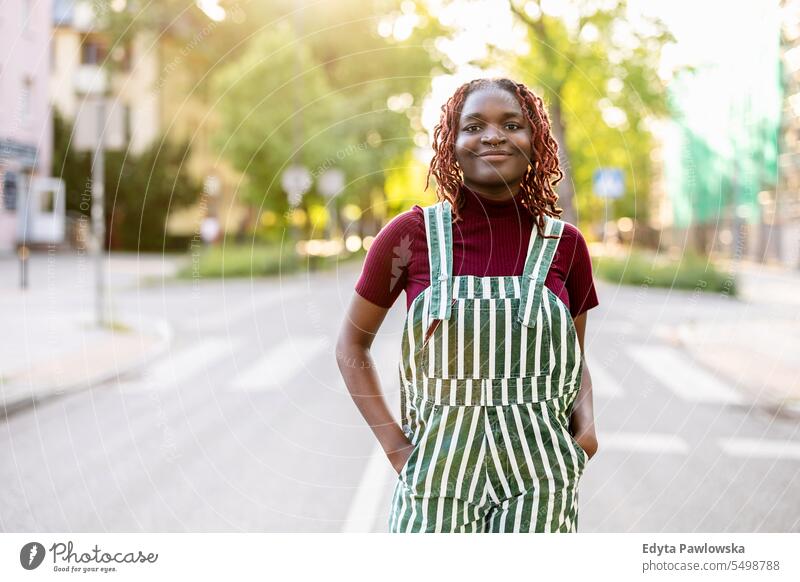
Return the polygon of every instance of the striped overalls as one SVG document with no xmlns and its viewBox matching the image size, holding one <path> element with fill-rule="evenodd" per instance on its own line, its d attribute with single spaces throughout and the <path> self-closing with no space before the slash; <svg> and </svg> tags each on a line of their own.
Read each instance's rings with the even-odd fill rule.
<svg viewBox="0 0 800 582">
<path fill-rule="evenodd" d="M 559 241 L 542 237 L 533 226 L 523 275 L 494 277 L 452 276 L 451 204 L 446 200 L 424 208 L 432 284 L 410 304 L 402 339 L 402 357 L 399 367 L 401 386 L 401 423 L 414 448 L 396 481 L 389 524 L 392 532 L 444 531 L 577 532 L 578 483 L 589 457 L 569 433 L 569 417 L 582 380 L 581 352 L 571 315 L 562 301 L 543 284 Z M 545 234 L 561 236 L 564 222 L 547 216 Z"/>
</svg>

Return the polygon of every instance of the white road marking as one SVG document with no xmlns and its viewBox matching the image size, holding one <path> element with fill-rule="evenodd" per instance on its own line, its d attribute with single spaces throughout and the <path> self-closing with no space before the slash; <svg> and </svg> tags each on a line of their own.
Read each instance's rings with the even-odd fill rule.
<svg viewBox="0 0 800 582">
<path fill-rule="evenodd" d="M 291 286 L 287 287 L 244 297 L 243 298 L 229 297 L 215 310 L 205 314 L 192 315 L 188 320 L 191 329 L 205 330 L 217 328 L 231 328 L 245 319 L 253 321 L 257 318 L 260 312 L 267 308 L 272 308 L 277 302 L 295 300 L 304 289 Z"/>
<path fill-rule="evenodd" d="M 620 432 L 613 432 L 609 433 L 599 433 L 598 438 L 599 449 L 603 451 L 610 450 L 633 452 L 680 454 L 688 454 L 689 446 L 685 441 L 676 435 L 661 433 L 642 433 Z"/>
<path fill-rule="evenodd" d="M 599 364 L 595 357 L 586 356 L 586 364 L 589 370 L 592 382 L 592 394 L 604 398 L 615 398 L 623 396 L 623 391 L 620 385 L 606 369 L 606 368 Z"/>
<path fill-rule="evenodd" d="M 141 378 L 120 382 L 116 385 L 125 392 L 162 390 L 176 387 L 205 370 L 215 363 L 234 353 L 240 343 L 240 339 L 232 341 L 226 338 L 211 338 L 170 352 L 143 370 Z"/>
<path fill-rule="evenodd" d="M 781 458 L 800 460 L 800 443 L 784 440 L 757 439 L 747 438 L 729 438 L 725 439 L 719 439 L 718 443 L 725 453 L 731 456 L 742 457 Z"/>
<path fill-rule="evenodd" d="M 310 367 L 315 357 L 329 346 L 329 339 L 324 336 L 293 336 L 282 341 L 236 377 L 229 386 L 229 390 L 240 391 L 263 391 L 289 387 L 287 383 L 303 369 Z"/>
<path fill-rule="evenodd" d="M 639 365 L 682 399 L 695 402 L 730 403 L 743 403 L 741 395 L 724 382 L 702 368 L 679 349 L 665 346 L 634 346 L 628 348 L 628 352 Z"/>
<path fill-rule="evenodd" d="M 355 533 L 372 532 L 376 517 L 384 514 L 388 515 L 388 500 L 386 507 L 382 509 L 381 505 L 386 498 L 387 493 L 391 492 L 392 477 L 397 477 L 381 446 L 376 444 L 366 466 L 354 495 L 342 528 L 342 533 Z"/>
</svg>

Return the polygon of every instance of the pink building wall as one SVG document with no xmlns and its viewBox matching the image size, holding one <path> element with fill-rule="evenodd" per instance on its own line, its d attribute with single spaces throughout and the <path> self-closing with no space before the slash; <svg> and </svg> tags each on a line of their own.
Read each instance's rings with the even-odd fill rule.
<svg viewBox="0 0 800 582">
<path fill-rule="evenodd" d="M 4 183 L 5 172 L 12 172 L 21 177 L 17 190 L 17 208 L 21 206 L 25 193 L 26 183 L 30 176 L 49 176 L 51 172 L 52 148 L 52 119 L 49 102 L 50 51 L 53 13 L 51 0 L 5 0 L 0 15 L 0 189 Z M 4 198 L 0 196 L 0 254 L 13 251 L 17 235 L 18 213 L 2 208 Z M 28 152 L 36 152 L 32 157 Z"/>
</svg>

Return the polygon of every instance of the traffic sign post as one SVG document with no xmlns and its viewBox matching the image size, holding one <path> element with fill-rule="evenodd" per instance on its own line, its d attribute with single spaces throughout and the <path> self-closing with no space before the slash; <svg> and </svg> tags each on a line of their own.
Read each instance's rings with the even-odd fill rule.
<svg viewBox="0 0 800 582">
<path fill-rule="evenodd" d="M 606 230 L 606 226 L 608 222 L 608 203 L 609 199 L 617 199 L 623 196 L 625 191 L 624 184 L 624 174 L 621 168 L 607 167 L 609 168 L 599 168 L 593 172 L 593 191 L 595 195 L 604 199 L 604 242 L 607 242 Z"/>
<path fill-rule="evenodd" d="M 335 222 L 338 231 L 338 207 L 337 203 L 333 198 L 339 194 L 344 189 L 345 179 L 345 174 L 340 168 L 330 168 L 321 174 L 318 180 L 318 190 L 324 197 L 330 201 L 328 206 L 333 209 L 330 213 L 332 219 L 326 223 L 326 238 L 329 239 L 333 238 L 335 231 L 332 223 Z"/>
<path fill-rule="evenodd" d="M 281 184 L 283 189 L 287 195 L 287 200 L 291 211 L 299 207 L 302 201 L 303 196 L 310 188 L 313 182 L 310 172 L 305 166 L 299 164 L 295 164 L 287 167 L 281 175 Z M 300 233 L 299 228 L 292 223 L 291 230 L 293 243 L 296 245 L 300 238 Z"/>
<path fill-rule="evenodd" d="M 598 168 L 593 175 L 593 190 L 596 196 L 607 198 L 620 198 L 624 193 L 624 174 L 620 168 Z"/>
</svg>

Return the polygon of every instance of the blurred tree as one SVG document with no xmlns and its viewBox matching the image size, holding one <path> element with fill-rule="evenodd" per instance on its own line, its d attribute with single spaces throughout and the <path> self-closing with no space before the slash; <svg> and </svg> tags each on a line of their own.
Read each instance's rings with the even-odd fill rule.
<svg viewBox="0 0 800 582">
<path fill-rule="evenodd" d="M 626 174 L 626 195 L 614 203 L 614 211 L 620 215 L 647 219 L 652 139 L 647 127 L 647 117 L 667 115 L 666 91 L 657 73 L 661 47 L 674 39 L 660 20 L 647 19 L 632 23 L 626 1 L 599 3 L 585 0 L 557 5 L 536 0 L 521 2 L 510 0 L 510 7 L 517 20 L 524 24 L 530 51 L 526 54 L 511 56 L 511 68 L 521 80 L 537 88 L 548 105 L 554 132 L 560 148 L 564 178 L 559 185 L 559 203 L 568 221 L 576 223 L 578 213 L 595 218 L 603 202 L 592 196 L 580 197 L 580 208 L 576 208 L 575 191 L 590 193 L 593 170 L 601 166 L 620 166 Z"/>
<path fill-rule="evenodd" d="M 388 1 L 367 5 L 357 0 L 344 0 L 335 3 L 291 2 L 251 3 L 244 6 L 246 27 L 254 31 L 245 53 L 230 60 L 214 75 L 213 93 L 218 96 L 220 124 L 215 141 L 222 155 L 232 160 L 237 169 L 248 176 L 245 197 L 259 208 L 285 214 L 288 204 L 280 182 L 281 173 L 293 160 L 306 166 L 315 179 L 330 167 L 345 170 L 345 187 L 333 206 L 338 208 L 347 203 L 356 203 L 371 219 L 374 191 L 384 191 L 387 170 L 406 159 L 405 153 L 415 147 L 414 136 L 420 131 L 421 103 L 430 86 L 431 72 L 435 62 L 417 35 L 411 38 L 393 34 L 390 23 L 403 14 L 402 2 Z M 308 204 L 325 203 L 314 189 L 307 196 Z"/>
<path fill-rule="evenodd" d="M 189 152 L 188 144 L 173 144 L 165 140 L 158 140 L 138 157 L 125 151 L 107 151 L 105 155 L 105 200 L 107 248 L 118 250 L 159 251 L 171 246 L 166 234 L 166 224 L 169 212 L 189 206 L 198 200 L 202 187 L 189 176 L 185 162 Z M 91 212 L 91 157 L 89 153 L 75 152 L 70 146 L 73 125 L 66 121 L 56 112 L 54 116 L 54 138 L 53 175 L 64 179 L 66 192 L 66 210 L 89 217 Z"/>
<path fill-rule="evenodd" d="M 190 176 L 186 163 L 191 151 L 188 142 L 173 143 L 166 138 L 158 140 L 140 155 L 133 156 L 126 152 L 107 152 L 106 157 L 105 202 L 110 248 L 144 251 L 161 251 L 172 246 L 167 234 L 167 221 L 170 213 L 192 205 L 200 199 L 203 186 Z"/>
<path fill-rule="evenodd" d="M 66 209 L 89 216 L 89 206 L 91 198 L 90 186 L 91 164 L 91 157 L 90 153 L 77 152 L 69 146 L 72 138 L 73 125 L 68 121 L 64 119 L 58 110 L 54 108 L 53 115 L 53 141 L 52 174 L 64 180 L 66 199 Z"/>
</svg>

